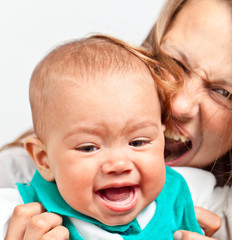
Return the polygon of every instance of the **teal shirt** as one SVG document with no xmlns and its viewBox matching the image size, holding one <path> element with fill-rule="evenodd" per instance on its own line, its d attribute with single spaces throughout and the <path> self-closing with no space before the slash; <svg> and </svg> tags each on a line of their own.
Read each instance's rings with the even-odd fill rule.
<svg viewBox="0 0 232 240">
<path fill-rule="evenodd" d="M 180 174 L 168 167 L 166 167 L 166 177 L 165 184 L 161 192 L 155 201 L 156 201 L 156 210 L 154 216 L 144 229 L 142 231 L 136 219 L 126 225 L 116 226 L 108 226 L 90 217 L 84 215 L 71 208 L 63 199 L 59 192 L 55 182 L 48 182 L 42 178 L 37 170 L 30 184 L 17 183 L 18 188 L 24 202 L 24 203 L 35 202 L 41 202 L 47 211 L 57 213 L 63 216 L 63 225 L 69 229 L 71 240 L 83 240 L 83 238 L 79 235 L 68 217 L 72 217 L 87 221 L 92 223 L 107 231 L 120 234 L 124 240 L 146 239 L 163 240 L 173 240 L 173 235 L 176 230 L 187 230 L 203 234 L 197 222 L 195 215 L 193 204 L 188 186 L 183 178 Z"/>
</svg>

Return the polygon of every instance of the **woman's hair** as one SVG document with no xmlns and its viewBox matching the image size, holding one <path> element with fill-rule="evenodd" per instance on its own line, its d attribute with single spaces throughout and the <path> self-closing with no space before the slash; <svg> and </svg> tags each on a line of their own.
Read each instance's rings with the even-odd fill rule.
<svg viewBox="0 0 232 240">
<path fill-rule="evenodd" d="M 162 52 L 160 47 L 162 39 L 173 22 L 175 18 L 179 12 L 184 6 L 188 2 L 193 0 L 167 0 L 163 7 L 159 16 L 156 22 L 153 26 L 148 35 L 142 44 L 142 46 L 149 50 L 153 50 L 157 52 Z M 219 159 L 217 159 L 205 169 L 210 171 L 216 176 L 218 185 L 222 186 L 226 184 L 228 185 L 232 185 L 232 150 Z M 217 0 L 225 3 L 232 9 L 232 0 Z M 165 55 L 163 52 L 161 55 Z M 168 56 L 165 57 L 168 58 Z"/>
<path fill-rule="evenodd" d="M 161 41 L 167 30 L 173 21 L 175 17 L 182 7 L 188 0 L 167 0 L 162 9 L 160 13 L 156 22 L 150 31 L 148 35 L 144 41 L 142 45 L 143 46 L 147 49 L 155 49 L 160 50 L 160 47 Z"/>
<path fill-rule="evenodd" d="M 176 16 L 186 3 L 194 0 L 166 0 L 166 1 L 161 11 L 155 24 L 154 24 L 146 38 L 142 44 L 146 49 L 159 49 L 163 37 L 166 33 L 168 29 L 173 22 Z M 218 0 L 219 2 L 223 2 L 227 4 L 230 9 L 232 9 L 232 0 Z"/>
<path fill-rule="evenodd" d="M 9 148 L 16 147 L 23 147 L 24 145 L 24 140 L 28 137 L 34 135 L 34 130 L 32 129 L 30 129 L 26 131 L 19 136 L 14 140 L 11 142 L 4 145 L 2 145 L 4 146 L 0 148 L 0 151 L 5 150 Z"/>
</svg>

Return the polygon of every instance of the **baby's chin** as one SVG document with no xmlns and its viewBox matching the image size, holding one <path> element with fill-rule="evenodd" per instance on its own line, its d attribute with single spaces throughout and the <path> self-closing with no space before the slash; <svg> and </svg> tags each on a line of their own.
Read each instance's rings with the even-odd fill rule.
<svg viewBox="0 0 232 240">
<path fill-rule="evenodd" d="M 115 216 L 107 216 L 99 218 L 94 217 L 102 223 L 108 226 L 114 226 L 125 225 L 131 222 L 137 217 L 138 213 L 133 213 L 128 214 Z"/>
</svg>

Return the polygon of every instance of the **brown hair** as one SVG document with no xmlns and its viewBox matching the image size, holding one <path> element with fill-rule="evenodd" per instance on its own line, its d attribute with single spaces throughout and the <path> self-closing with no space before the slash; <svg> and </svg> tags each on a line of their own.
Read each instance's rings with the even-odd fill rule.
<svg viewBox="0 0 232 240">
<path fill-rule="evenodd" d="M 166 33 L 168 29 L 173 22 L 176 16 L 183 7 L 186 4 L 190 1 L 193 1 L 191 0 L 166 0 L 165 4 L 163 6 L 156 22 L 151 29 L 149 33 L 142 44 L 145 48 L 151 50 L 151 51 L 155 49 L 160 49 L 160 45 L 163 37 Z M 220 2 L 226 3 L 231 9 L 232 7 L 232 0 L 217 0 Z"/>
<path fill-rule="evenodd" d="M 170 26 L 174 19 L 177 14 L 183 6 L 188 0 L 167 0 L 161 11 L 158 18 L 156 22 L 150 31 L 148 35 L 144 41 L 142 45 L 146 48 L 149 49 L 159 49 L 160 47 L 161 41 L 167 30 L 169 26 Z"/>
<path fill-rule="evenodd" d="M 30 129 L 26 131 L 19 136 L 14 140 L 12 142 L 5 144 L 7 145 L 2 145 L 4 146 L 0 148 L 0 151 L 13 147 L 23 147 L 24 145 L 24 140 L 28 137 L 32 135 L 34 135 L 34 130 L 32 129 Z"/>
</svg>

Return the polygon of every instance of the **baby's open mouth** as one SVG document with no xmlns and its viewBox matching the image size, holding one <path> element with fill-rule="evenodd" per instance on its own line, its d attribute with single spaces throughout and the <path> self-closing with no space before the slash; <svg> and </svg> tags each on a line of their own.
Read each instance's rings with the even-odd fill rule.
<svg viewBox="0 0 232 240">
<path fill-rule="evenodd" d="M 164 154 L 165 160 L 166 162 L 170 162 L 175 160 L 184 154 L 192 148 L 192 142 L 184 136 L 179 134 L 180 133 L 175 133 L 168 130 L 166 130 L 165 133 L 165 150 Z"/>
<path fill-rule="evenodd" d="M 96 192 L 96 193 L 98 197 L 105 206 L 111 210 L 118 212 L 122 212 L 127 211 L 133 208 L 135 205 L 138 199 L 139 187 L 137 186 L 125 186 L 121 187 L 113 187 L 102 189 Z"/>
<path fill-rule="evenodd" d="M 113 188 L 109 188 L 101 190 L 100 191 L 100 192 L 103 198 L 105 198 L 110 201 L 122 201 L 126 200 L 129 196 L 131 192 L 132 191 L 133 191 L 132 187 L 128 186 L 130 187 Z"/>
</svg>

